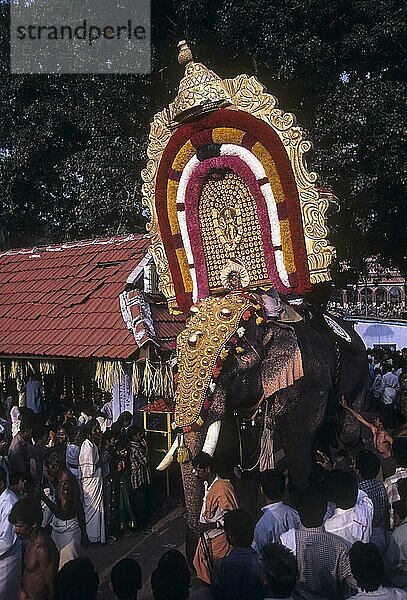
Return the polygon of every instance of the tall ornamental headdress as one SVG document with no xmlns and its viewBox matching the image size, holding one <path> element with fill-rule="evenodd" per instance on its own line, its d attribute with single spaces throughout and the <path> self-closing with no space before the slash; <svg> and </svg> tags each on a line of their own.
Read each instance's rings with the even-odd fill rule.
<svg viewBox="0 0 407 600">
<path fill-rule="evenodd" d="M 305 296 L 313 284 L 331 280 L 328 270 L 336 251 L 327 240 L 326 214 L 330 198 L 316 187 L 316 173 L 309 173 L 303 156 L 311 147 L 293 115 L 278 108 L 277 98 L 266 92 L 256 78 L 245 75 L 223 80 L 201 63 L 195 62 L 186 41 L 179 44 L 179 63 L 185 66 L 185 74 L 180 83 L 177 97 L 167 108 L 156 114 L 151 125 L 148 149 L 148 163 L 142 173 L 144 202 L 151 212 L 150 232 L 152 253 L 159 278 L 160 289 L 167 299 L 170 310 L 187 311 L 193 303 L 210 296 L 221 295 L 233 289 L 244 288 L 250 291 L 260 287 L 273 287 L 282 297 Z"/>
</svg>

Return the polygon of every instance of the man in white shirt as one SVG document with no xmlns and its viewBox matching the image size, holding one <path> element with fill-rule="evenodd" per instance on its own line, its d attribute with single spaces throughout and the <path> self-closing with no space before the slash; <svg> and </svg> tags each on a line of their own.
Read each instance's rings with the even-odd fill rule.
<svg viewBox="0 0 407 600">
<path fill-rule="evenodd" d="M 407 505 L 402 501 L 396 501 L 393 506 L 394 522 L 395 528 L 392 534 L 399 550 L 399 568 L 407 572 Z"/>
<path fill-rule="evenodd" d="M 407 587 L 407 505 L 402 499 L 393 503 L 393 516 L 395 528 L 391 536 L 391 542 L 395 545 L 397 553 L 397 568 L 393 570 L 390 576 L 389 582 L 394 586 L 406 589 Z"/>
<path fill-rule="evenodd" d="M 355 542 L 349 552 L 349 557 L 352 574 L 356 581 L 358 586 L 358 593 L 352 597 L 352 599 L 363 598 L 374 598 L 377 600 L 396 600 L 407 599 L 407 592 L 398 588 L 381 587 L 381 583 L 384 576 L 384 564 L 377 548 L 374 544 L 364 544 L 360 542 Z"/>
<path fill-rule="evenodd" d="M 282 501 L 285 487 L 285 480 L 284 475 L 274 470 L 266 470 L 261 475 L 261 491 L 267 504 L 262 508 L 263 514 L 256 525 L 254 535 L 254 540 L 252 546 L 256 552 L 260 555 L 263 547 L 267 544 L 278 542 L 281 534 L 291 529 L 297 529 L 300 524 L 300 519 L 298 513 L 293 509 Z"/>
<path fill-rule="evenodd" d="M 328 483 L 330 490 L 331 499 L 334 503 L 336 507 L 333 516 L 329 518 L 325 521 L 325 530 L 335 534 L 346 540 L 350 545 L 356 541 L 369 542 L 372 531 L 372 526 L 374 509 L 372 502 L 365 492 L 358 490 L 358 486 L 356 478 L 349 473 L 343 471 L 335 470 L 329 473 Z"/>
<path fill-rule="evenodd" d="M 396 461 L 397 466 L 395 474 L 385 479 L 384 484 L 388 496 L 390 507 L 390 525 L 393 526 L 393 515 L 392 506 L 394 502 L 400 500 L 400 497 L 397 486 L 399 479 L 407 478 L 407 438 L 399 437 L 394 440 L 392 447 L 393 455 Z"/>
<path fill-rule="evenodd" d="M 18 500 L 17 496 L 6 487 L 6 479 L 4 471 L 0 470 L 0 599 L 5 600 L 13 600 L 19 597 L 21 584 L 22 564 L 22 546 L 21 541 L 16 534 L 14 527 L 9 521 L 9 515 L 14 505 Z"/>
<path fill-rule="evenodd" d="M 382 381 L 380 391 L 380 396 L 383 404 L 388 405 L 394 404 L 396 399 L 399 388 L 399 382 L 398 378 L 392 371 L 390 366 L 385 366 L 383 369 L 384 373 L 382 377 Z"/>
</svg>

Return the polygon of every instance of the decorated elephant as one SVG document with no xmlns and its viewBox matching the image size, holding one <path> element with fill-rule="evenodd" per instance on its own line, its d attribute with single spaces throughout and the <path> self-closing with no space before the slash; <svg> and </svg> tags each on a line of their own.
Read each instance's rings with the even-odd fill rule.
<svg viewBox="0 0 407 600">
<path fill-rule="evenodd" d="M 310 305 L 304 304 L 295 309 L 278 301 L 275 292 L 258 294 L 237 291 L 220 298 L 207 299 L 193 307 L 193 315 L 178 341 L 180 370 L 176 401 L 175 422 L 183 431 L 158 469 L 167 468 L 177 450 L 182 473 L 187 509 L 187 522 L 193 538 L 197 531 L 203 493 L 188 459 L 202 450 L 214 456 L 223 431 L 222 422 L 230 422 L 234 414 L 242 420 L 252 420 L 261 411 L 262 432 L 253 466 L 263 469 L 274 465 L 273 446 L 269 444 L 272 429 L 276 429 L 283 448 L 293 484 L 302 488 L 315 462 L 317 449 L 327 450 L 338 438 L 349 447 L 359 441 L 359 429 L 339 407 L 339 400 L 343 394 L 355 408 L 360 408 L 364 396 L 367 373 L 365 349 L 361 340 L 348 325 Z M 237 450 L 233 466 L 244 469 L 244 458 Z M 231 436 L 228 427 L 225 435 Z"/>
<path fill-rule="evenodd" d="M 313 303 L 312 297 L 321 286 L 330 286 L 329 268 L 336 251 L 329 243 L 326 216 L 334 194 L 316 186 L 317 174 L 308 171 L 303 154 L 311 148 L 294 116 L 278 108 L 278 102 L 255 78 L 244 75 L 224 80 L 194 58 L 186 42 L 180 43 L 179 62 L 186 67 L 175 101 L 155 116 L 151 125 L 147 167 L 142 171 L 144 203 L 150 209 L 151 252 L 158 277 L 159 287 L 171 313 L 191 313 L 186 327 L 177 340 L 178 380 L 175 398 L 175 442 L 158 469 L 166 468 L 175 456 L 181 465 L 189 531 L 196 534 L 203 492 L 193 473 L 190 460 L 201 451 L 214 455 L 234 418 L 260 423 L 259 446 L 251 472 L 274 465 L 273 430 L 278 432 L 293 483 L 302 487 L 314 464 L 316 448 L 326 449 L 339 438 L 349 445 L 357 442 L 359 433 L 355 425 L 347 421 L 338 401 L 343 393 L 352 407 L 359 408 L 364 394 L 367 370 L 364 346 L 351 327 Z M 229 438 L 233 466 L 245 469 L 241 439 L 234 452 L 233 439 Z"/>
</svg>

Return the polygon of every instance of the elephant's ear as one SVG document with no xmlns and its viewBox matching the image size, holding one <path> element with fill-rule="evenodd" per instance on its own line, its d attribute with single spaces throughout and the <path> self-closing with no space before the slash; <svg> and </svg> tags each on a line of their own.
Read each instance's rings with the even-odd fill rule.
<svg viewBox="0 0 407 600">
<path fill-rule="evenodd" d="M 263 388 L 266 398 L 270 397 L 276 392 L 290 386 L 304 375 L 301 354 L 295 333 L 291 327 L 274 323 L 269 325 L 270 329 L 265 335 L 264 340 L 267 345 L 261 367 L 261 375 Z"/>
</svg>

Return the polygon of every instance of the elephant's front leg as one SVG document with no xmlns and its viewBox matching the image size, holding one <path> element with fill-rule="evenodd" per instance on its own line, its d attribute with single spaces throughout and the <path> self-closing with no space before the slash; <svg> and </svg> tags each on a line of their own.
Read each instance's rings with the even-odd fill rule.
<svg viewBox="0 0 407 600">
<path fill-rule="evenodd" d="M 303 488 L 307 483 L 307 479 L 315 464 L 315 440 L 317 431 L 325 416 L 327 391 L 302 388 L 296 385 L 276 393 L 271 404 L 271 410 L 279 433 L 280 439 L 289 467 L 290 482 L 296 487 Z"/>
</svg>

